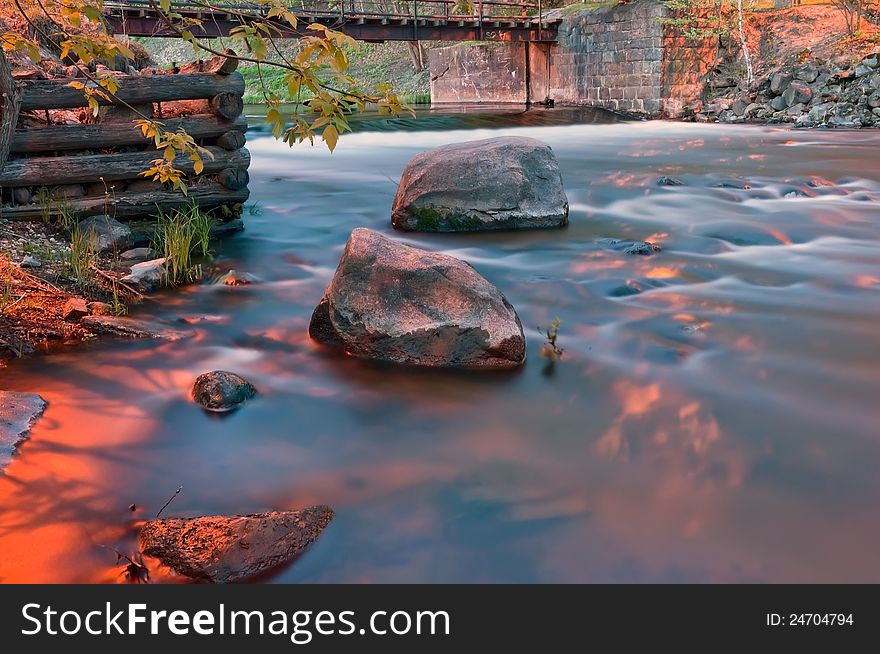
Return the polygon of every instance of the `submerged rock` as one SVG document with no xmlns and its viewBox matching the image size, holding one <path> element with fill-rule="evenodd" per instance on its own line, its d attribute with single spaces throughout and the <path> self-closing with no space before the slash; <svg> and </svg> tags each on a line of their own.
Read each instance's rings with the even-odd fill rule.
<svg viewBox="0 0 880 654">
<path fill-rule="evenodd" d="M 46 401 L 40 396 L 36 394 L 5 391 L 0 391 L 0 473 L 6 468 L 20 443 L 26 439 L 29 431 L 35 422 L 43 413 L 47 405 Z"/>
<path fill-rule="evenodd" d="M 255 275 L 245 272 L 239 272 L 235 270 L 230 270 L 215 281 L 215 285 L 236 286 L 241 286 L 250 285 L 258 282 L 259 280 Z"/>
<path fill-rule="evenodd" d="M 685 182 L 678 178 L 664 175 L 656 179 L 656 184 L 662 187 L 685 186 Z"/>
<path fill-rule="evenodd" d="M 602 238 L 596 242 L 604 248 L 622 252 L 629 255 L 634 255 L 649 256 L 661 251 L 662 247 L 658 244 L 644 241 L 629 241 L 611 238 Z"/>
<path fill-rule="evenodd" d="M 82 318 L 81 324 L 87 328 L 97 333 L 132 338 L 149 338 L 169 340 L 179 340 L 191 335 L 187 332 L 179 331 L 161 323 L 151 321 L 105 315 L 93 315 Z"/>
<path fill-rule="evenodd" d="M 85 218 L 79 222 L 79 229 L 88 235 L 93 239 L 93 245 L 98 252 L 105 253 L 127 250 L 133 244 L 133 236 L 130 228 L 109 216 L 100 215 Z"/>
<path fill-rule="evenodd" d="M 773 245 L 784 244 L 777 231 L 768 230 L 765 226 L 741 221 L 720 221 L 699 226 L 694 233 L 704 237 L 717 239 L 738 246 Z"/>
<path fill-rule="evenodd" d="M 215 223 L 211 228 L 210 233 L 211 238 L 219 238 L 228 236 L 237 232 L 243 231 L 245 227 L 243 219 L 237 218 L 224 222 Z"/>
<path fill-rule="evenodd" d="M 438 367 L 509 368 L 521 365 L 525 359 L 525 339 L 518 315 L 503 294 L 466 263 L 453 257 L 400 244 L 368 229 L 360 228 L 352 232 L 333 279 L 312 316 L 309 333 L 316 341 L 342 349 L 354 356 L 403 364 Z"/>
<path fill-rule="evenodd" d="M 232 411 L 257 394 L 256 388 L 249 382 L 237 374 L 225 371 L 214 371 L 200 375 L 196 380 L 192 389 L 192 396 L 195 401 L 208 411 L 219 412 Z"/>
<path fill-rule="evenodd" d="M 556 158 L 549 146 L 537 140 L 523 137 L 498 137 L 443 146 L 414 156 L 407 165 L 402 176 L 392 210 L 392 221 L 395 228 L 408 231 L 449 232 L 520 229 L 557 228 L 567 225 L 569 208 Z"/>
<path fill-rule="evenodd" d="M 235 516 L 210 516 L 186 519 L 163 519 L 147 522 L 140 528 L 139 541 L 141 553 L 158 559 L 178 573 L 194 580 L 222 583 L 239 582 L 266 572 L 291 561 L 315 541 L 333 518 L 333 510 L 326 506 L 316 506 L 300 510 Z"/>
</svg>

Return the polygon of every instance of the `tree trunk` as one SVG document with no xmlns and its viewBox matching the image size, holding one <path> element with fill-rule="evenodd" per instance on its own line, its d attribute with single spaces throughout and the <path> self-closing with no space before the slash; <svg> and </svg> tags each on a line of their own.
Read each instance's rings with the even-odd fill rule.
<svg viewBox="0 0 880 654">
<path fill-rule="evenodd" d="M 245 81 L 239 72 L 228 75 L 203 73 L 182 75 L 128 76 L 119 75 L 120 87 L 115 95 L 123 102 L 134 105 L 181 100 L 209 99 L 224 93 L 242 96 L 245 89 Z M 66 85 L 72 80 L 36 80 L 23 82 L 21 110 L 56 109 L 86 107 L 88 103 L 84 91 Z M 99 103 L 103 105 L 115 104 L 100 97 Z"/>
<path fill-rule="evenodd" d="M 411 60 L 414 68 L 416 72 L 421 72 L 425 70 L 424 51 L 423 47 L 420 41 L 407 41 L 407 44 Z"/>
<path fill-rule="evenodd" d="M 151 161 L 161 157 L 161 153 L 153 149 L 140 152 L 56 157 L 31 157 L 9 160 L 0 174 L 0 185 L 5 187 L 34 186 L 49 186 L 88 183 L 101 179 L 107 182 L 112 181 L 145 179 L 139 174 L 151 167 Z M 250 153 L 244 148 L 233 152 L 210 146 L 208 150 L 215 158 L 203 158 L 204 169 L 202 174 L 216 174 L 227 168 L 247 168 L 250 162 Z M 186 157 L 180 157 L 174 161 L 174 166 L 190 176 L 194 175 L 193 162 Z"/>
<path fill-rule="evenodd" d="M 239 62 L 232 50 L 225 51 L 232 56 L 215 55 L 206 60 L 198 60 L 180 67 L 180 74 L 203 73 L 210 73 L 222 75 L 229 75 L 237 69 Z"/>
<path fill-rule="evenodd" d="M 2 51 L 0 51 L 0 172 L 3 169 L 9 155 L 21 105 L 21 99 L 20 86 L 13 80 L 9 64 Z"/>
<path fill-rule="evenodd" d="M 246 142 L 245 129 L 238 129 L 234 129 L 226 132 L 218 137 L 216 144 L 217 146 L 227 150 L 237 150 L 243 147 Z M 244 123 L 246 129 L 247 124 L 245 118 L 238 119 Z M 239 120 L 235 123 L 238 124 Z"/>
<path fill-rule="evenodd" d="M 743 0 L 737 0 L 738 19 L 738 23 L 740 44 L 742 49 L 747 71 L 747 80 L 750 85 L 754 81 L 754 77 L 750 53 L 745 35 L 744 28 Z"/>
<path fill-rule="evenodd" d="M 249 196 L 248 188 L 231 191 L 218 182 L 203 180 L 194 186 L 190 187 L 186 196 L 176 190 L 163 189 L 141 192 L 124 192 L 108 197 L 90 197 L 71 200 L 66 203 L 79 215 L 86 216 L 107 214 L 118 219 L 129 218 L 141 218 L 147 215 L 155 215 L 157 209 L 165 211 L 190 206 L 194 201 L 202 208 L 207 210 L 221 205 L 243 204 Z M 42 218 L 42 207 L 35 204 L 16 207 L 3 207 L 0 213 L 4 219 L 19 220 L 33 220 Z"/>
<path fill-rule="evenodd" d="M 228 120 L 232 120 L 238 117 L 242 114 L 244 107 L 242 95 L 228 92 L 224 92 L 217 95 L 211 99 L 210 104 L 212 111 L 219 116 Z"/>
<path fill-rule="evenodd" d="M 228 168 L 220 172 L 217 177 L 218 181 L 227 189 L 236 191 L 246 188 L 249 183 L 249 174 L 247 170 L 243 168 Z"/>
<path fill-rule="evenodd" d="M 16 130 L 12 139 L 10 152 L 20 154 L 32 154 L 61 151 L 88 150 L 138 145 L 152 147 L 152 141 L 147 141 L 139 129 L 129 122 L 112 122 L 99 124 L 80 124 L 30 128 Z M 237 150 L 245 145 L 244 133 L 247 128 L 246 118 L 240 117 L 234 121 L 229 121 L 211 114 L 203 114 L 190 117 L 163 119 L 164 128 L 172 132 L 183 129 L 197 141 L 216 138 L 220 146 L 227 150 Z M 237 146 L 229 147 L 220 143 L 222 139 Z"/>
</svg>

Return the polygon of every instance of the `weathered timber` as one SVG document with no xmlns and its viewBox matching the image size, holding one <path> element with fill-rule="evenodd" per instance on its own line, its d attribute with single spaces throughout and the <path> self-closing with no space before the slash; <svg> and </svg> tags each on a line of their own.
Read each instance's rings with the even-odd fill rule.
<svg viewBox="0 0 880 654">
<path fill-rule="evenodd" d="M 217 176 L 218 181 L 226 188 L 232 190 L 239 190 L 247 187 L 249 183 L 249 174 L 247 170 L 243 168 L 227 168 L 220 172 Z"/>
<path fill-rule="evenodd" d="M 106 105 L 126 103 L 132 105 L 179 100 L 211 99 L 220 94 L 228 93 L 239 97 L 243 95 L 245 87 L 244 79 L 238 71 L 228 75 L 201 73 L 182 75 L 156 75 L 148 76 L 118 75 L 120 86 L 113 99 L 98 98 L 99 103 Z M 67 86 L 71 80 L 60 79 L 56 80 L 36 80 L 23 82 L 21 110 L 57 109 L 83 107 L 89 104 L 82 90 Z"/>
<path fill-rule="evenodd" d="M 10 151 L 16 154 L 34 154 L 43 152 L 94 149 L 123 146 L 151 144 L 131 122 L 111 122 L 113 123 L 64 125 L 41 128 L 18 129 L 13 136 Z M 245 142 L 244 132 L 247 128 L 247 120 L 242 116 L 231 122 L 212 114 L 204 114 L 183 118 L 165 119 L 161 121 L 169 131 L 176 131 L 182 128 L 196 140 L 224 137 L 228 134 L 234 135 L 223 141 L 241 144 L 231 149 L 222 144 L 224 150 L 237 150 L 244 146 Z"/>
<path fill-rule="evenodd" d="M 20 85 L 13 79 L 10 66 L 5 56 L 0 50 L 0 170 L 2 170 L 10 152 L 10 148 L 21 105 Z"/>
<path fill-rule="evenodd" d="M 236 71 L 239 62 L 235 52 L 231 50 L 226 50 L 227 54 L 232 56 L 215 55 L 206 60 L 197 60 L 180 67 L 179 71 L 181 74 L 202 73 L 209 73 L 223 75 L 229 75 Z"/>
<path fill-rule="evenodd" d="M 228 120 L 233 120 L 243 113 L 244 107 L 242 95 L 228 92 L 224 92 L 216 95 L 211 99 L 210 104 L 212 111 L 216 114 Z"/>
<path fill-rule="evenodd" d="M 0 173 L 0 186 L 52 186 L 62 184 L 88 183 L 103 178 L 105 182 L 142 178 L 141 173 L 151 167 L 153 160 L 162 157 L 158 151 L 151 149 L 146 151 L 95 155 L 51 157 L 31 157 L 9 160 Z M 247 168 L 250 162 L 250 153 L 244 148 L 233 152 L 210 146 L 206 148 L 215 158 L 203 157 L 204 174 L 218 173 L 227 168 Z M 189 176 L 194 173 L 192 160 L 181 156 L 175 162 L 175 166 Z"/>
<path fill-rule="evenodd" d="M 217 146 L 227 150 L 237 150 L 245 146 L 246 140 L 244 130 L 235 129 L 227 132 L 219 136 L 216 142 Z M 243 117 L 239 119 L 245 122 L 246 127 L 246 121 Z"/>
<path fill-rule="evenodd" d="M 142 218 L 146 215 L 155 213 L 160 210 L 166 211 L 189 206 L 195 201 L 202 209 L 209 209 L 224 205 L 243 204 L 249 196 L 247 188 L 233 191 L 225 188 L 221 183 L 201 179 L 195 186 L 190 187 L 186 196 L 178 191 L 163 189 L 149 192 L 131 193 L 122 193 L 109 197 L 90 197 L 70 201 L 66 204 L 81 216 L 87 216 L 107 214 L 118 219 L 137 217 Z M 0 208 L 0 217 L 12 220 L 38 220 L 42 218 L 42 207 L 33 205 Z"/>
</svg>

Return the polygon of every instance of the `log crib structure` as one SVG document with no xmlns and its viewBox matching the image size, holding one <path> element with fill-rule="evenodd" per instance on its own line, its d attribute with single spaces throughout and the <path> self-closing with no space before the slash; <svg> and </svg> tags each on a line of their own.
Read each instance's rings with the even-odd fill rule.
<svg viewBox="0 0 880 654">
<path fill-rule="evenodd" d="M 248 193 L 250 155 L 245 147 L 246 120 L 243 114 L 244 77 L 236 70 L 237 60 L 220 56 L 170 71 L 152 69 L 116 75 L 120 85 L 112 102 L 102 98 L 98 117 L 92 117 L 84 91 L 70 86 L 70 81 L 88 82 L 84 79 L 17 79 L 0 52 L 0 185 L 2 192 L 1 218 L 28 220 L 45 218 L 46 211 L 58 211 L 58 201 L 81 216 L 106 215 L 119 220 L 143 220 L 162 212 L 196 202 L 202 210 L 225 209 L 214 213 L 216 219 L 227 223 L 239 217 Z M 132 122 L 144 115 L 159 119 L 168 131 L 183 129 L 214 156 L 203 158 L 204 170 L 195 176 L 192 161 L 180 156 L 174 164 L 187 175 L 188 195 L 141 176 L 161 154 Z"/>
</svg>

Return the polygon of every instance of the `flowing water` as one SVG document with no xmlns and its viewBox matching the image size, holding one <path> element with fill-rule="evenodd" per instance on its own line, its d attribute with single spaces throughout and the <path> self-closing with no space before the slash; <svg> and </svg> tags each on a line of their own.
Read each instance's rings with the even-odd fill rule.
<svg viewBox="0 0 880 654">
<path fill-rule="evenodd" d="M 423 114 L 418 120 L 368 121 L 343 138 L 333 156 L 321 148 L 290 149 L 257 130 L 250 135 L 252 190 L 260 215 L 246 215 L 247 230 L 219 247 L 218 265 L 254 274 L 261 283 L 238 287 L 201 285 L 163 295 L 134 312 L 176 322 L 181 316 L 212 314 L 219 321 L 197 323 L 193 339 L 175 342 L 107 342 L 16 363 L 1 373 L 3 388 L 41 393 L 51 405 L 0 481 L 0 580 L 5 581 L 112 581 L 114 555 L 97 543 L 133 551 L 136 521 L 151 517 L 180 484 L 184 489 L 163 516 L 245 513 L 326 503 L 336 508 L 336 519 L 304 557 L 270 578 L 281 582 L 361 582 L 880 581 L 880 474 L 880 131 L 805 131 L 760 127 L 614 122 L 608 114 L 563 111 L 493 112 L 474 114 Z M 307 325 L 352 228 L 365 225 L 411 244 L 464 258 L 501 289 L 517 309 L 527 332 L 529 361 L 516 373 L 436 372 L 380 366 L 327 353 L 308 340 Z M 407 158 L 432 146 L 502 134 L 534 136 L 554 147 L 571 204 L 571 226 L 563 231 L 458 235 L 394 234 L 389 209 Z M 260 398 L 222 420 L 200 411 L 187 396 L 197 374 L 216 368 L 235 370 L 259 386 Z M 539 356 L 543 329 L 558 315 L 563 359 L 552 371 Z M 603 246 L 601 238 L 657 241 L 664 250 L 652 257 L 630 256 Z M 658 175 L 675 175 L 688 185 L 659 188 Z"/>
</svg>

